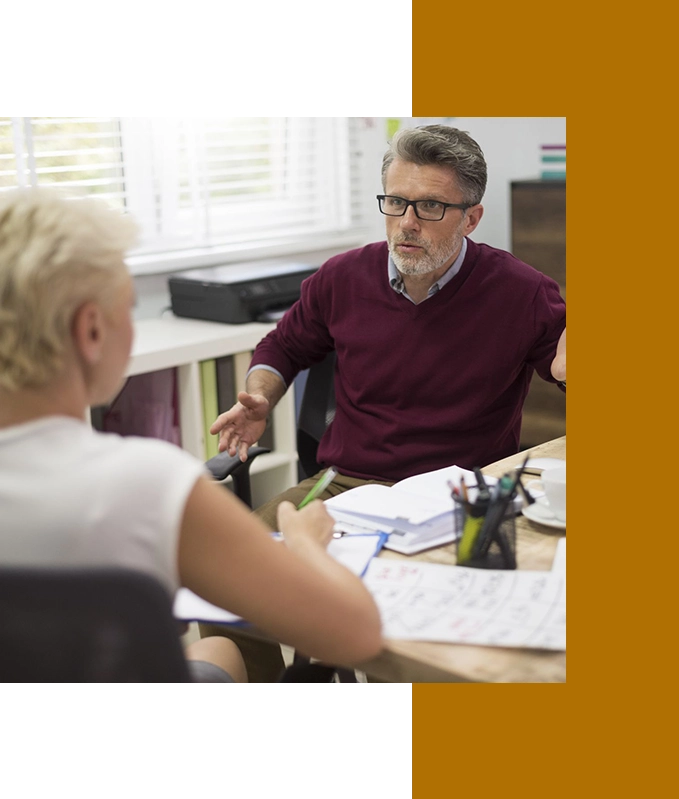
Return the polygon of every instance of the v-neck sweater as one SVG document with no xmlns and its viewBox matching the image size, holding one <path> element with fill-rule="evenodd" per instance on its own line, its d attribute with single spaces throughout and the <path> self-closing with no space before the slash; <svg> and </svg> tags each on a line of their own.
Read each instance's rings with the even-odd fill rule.
<svg viewBox="0 0 679 799">
<path fill-rule="evenodd" d="M 467 468 L 482 466 L 518 452 L 522 409 L 533 372 L 553 383 L 550 368 L 565 321 L 565 305 L 555 281 L 504 251 L 467 240 L 467 253 L 458 274 L 435 295 L 416 305 L 393 290 L 387 277 L 387 242 L 374 243 L 332 258 L 302 284 L 300 299 L 256 348 L 251 364 L 265 364 L 279 371 L 289 387 L 298 372 L 322 360 L 333 348 L 338 353 L 335 381 L 336 413 L 318 448 L 319 464 L 333 465 L 349 476 L 390 481 L 455 464 Z"/>
</svg>

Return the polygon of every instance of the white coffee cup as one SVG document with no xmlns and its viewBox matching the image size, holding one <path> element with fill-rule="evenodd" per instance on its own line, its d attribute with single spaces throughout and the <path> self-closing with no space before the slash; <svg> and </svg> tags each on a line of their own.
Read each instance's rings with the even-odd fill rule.
<svg viewBox="0 0 679 799">
<path fill-rule="evenodd" d="M 566 466 L 564 465 L 544 470 L 541 476 L 541 480 L 547 501 L 550 509 L 558 521 L 566 522 Z"/>
</svg>

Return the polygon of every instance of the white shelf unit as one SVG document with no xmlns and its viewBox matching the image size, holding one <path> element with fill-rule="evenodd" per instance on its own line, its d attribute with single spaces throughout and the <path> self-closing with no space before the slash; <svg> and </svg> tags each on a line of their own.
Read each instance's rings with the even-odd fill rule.
<svg viewBox="0 0 679 799">
<path fill-rule="evenodd" d="M 161 318 L 141 320 L 135 323 L 135 339 L 131 358 L 126 373 L 127 377 L 170 368 L 177 368 L 180 425 L 182 448 L 200 459 L 204 459 L 205 447 L 200 372 L 199 363 L 205 360 L 233 355 L 237 390 L 244 389 L 244 376 L 249 365 L 250 353 L 267 333 L 274 329 L 275 325 L 258 323 L 231 325 L 176 317 L 169 314 Z M 288 391 L 274 410 L 274 450 L 269 454 L 259 456 L 251 466 L 253 503 L 256 507 L 282 491 L 297 483 L 296 425 L 293 391 Z"/>
</svg>

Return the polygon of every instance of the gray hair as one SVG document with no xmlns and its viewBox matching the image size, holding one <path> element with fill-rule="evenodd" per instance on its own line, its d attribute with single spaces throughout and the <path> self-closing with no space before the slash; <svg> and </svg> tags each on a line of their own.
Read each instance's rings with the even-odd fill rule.
<svg viewBox="0 0 679 799">
<path fill-rule="evenodd" d="M 386 192 L 386 175 L 388 168 L 395 158 L 419 165 L 436 165 L 449 167 L 456 175 L 458 187 L 463 195 L 463 201 L 474 205 L 480 203 L 485 191 L 487 180 L 487 167 L 482 150 L 468 133 L 449 126 L 439 125 L 430 125 L 412 129 L 402 129 L 395 134 L 383 158 L 382 171 L 382 186 Z"/>
<path fill-rule="evenodd" d="M 28 387 L 40 387 L 56 376 L 62 367 L 74 313 L 86 301 L 97 301 L 107 310 L 116 298 L 115 289 L 127 279 L 128 272 L 123 260 L 124 253 L 136 241 L 137 227 L 131 218 L 111 209 L 101 201 L 90 198 L 70 198 L 54 189 L 32 188 L 0 192 L 0 387 L 10 391 Z"/>
</svg>

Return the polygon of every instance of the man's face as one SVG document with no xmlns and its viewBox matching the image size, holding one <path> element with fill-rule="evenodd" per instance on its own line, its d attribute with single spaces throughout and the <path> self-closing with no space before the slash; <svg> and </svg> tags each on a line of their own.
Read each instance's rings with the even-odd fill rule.
<svg viewBox="0 0 679 799">
<path fill-rule="evenodd" d="M 427 221 L 418 219 L 410 205 L 403 217 L 385 216 L 387 239 L 390 253 L 399 271 L 406 275 L 423 275 L 439 270 L 443 273 L 453 262 L 459 253 L 463 238 L 475 228 L 480 220 L 482 212 L 482 206 L 475 206 L 466 212 L 448 207 L 441 221 Z M 435 200 L 447 203 L 464 203 L 462 192 L 458 189 L 454 172 L 450 168 L 433 165 L 419 165 L 396 158 L 389 167 L 386 174 L 385 194 L 412 200 Z"/>
</svg>

